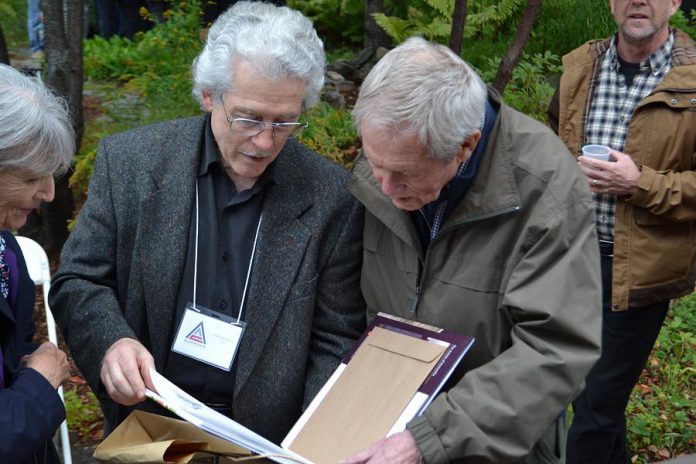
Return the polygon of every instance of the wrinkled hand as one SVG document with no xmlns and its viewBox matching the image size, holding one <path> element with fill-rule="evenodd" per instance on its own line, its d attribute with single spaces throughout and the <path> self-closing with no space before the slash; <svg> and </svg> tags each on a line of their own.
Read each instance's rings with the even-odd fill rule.
<svg viewBox="0 0 696 464">
<path fill-rule="evenodd" d="M 631 195 L 637 192 L 638 189 L 637 184 L 641 174 L 639 169 L 630 156 L 612 149 L 611 156 L 615 161 L 603 161 L 584 156 L 577 157 L 579 165 L 589 180 L 591 190 L 596 193 L 618 195 Z"/>
<path fill-rule="evenodd" d="M 340 464 L 423 464 L 424 460 L 412 434 L 408 431 L 403 431 L 375 443 L 366 449 L 349 458 L 342 460 Z"/>
<path fill-rule="evenodd" d="M 52 342 L 44 342 L 31 354 L 23 357 L 21 361 L 22 367 L 31 368 L 35 370 L 50 382 L 55 390 L 70 376 L 70 367 L 65 353 L 57 348 Z"/>
<path fill-rule="evenodd" d="M 154 368 L 154 359 L 147 349 L 137 340 L 130 338 L 122 338 L 115 342 L 107 351 L 102 362 L 101 373 L 101 380 L 111 398 L 118 403 L 128 406 L 141 402 L 145 399 L 145 387 L 154 390 L 148 369 Z"/>
</svg>

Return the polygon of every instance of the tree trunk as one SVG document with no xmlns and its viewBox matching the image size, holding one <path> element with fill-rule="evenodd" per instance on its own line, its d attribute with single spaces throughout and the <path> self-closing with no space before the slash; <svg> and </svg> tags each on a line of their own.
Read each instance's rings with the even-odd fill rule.
<svg viewBox="0 0 696 464">
<path fill-rule="evenodd" d="M 380 47 L 391 48 L 392 43 L 391 39 L 381 27 L 376 22 L 372 15 L 375 13 L 384 13 L 384 0 L 365 0 L 364 5 L 364 47 L 374 50 Z"/>
<path fill-rule="evenodd" d="M 500 64 L 494 81 L 493 86 L 498 92 L 502 94 L 512 75 L 512 71 L 517 64 L 524 48 L 528 40 L 543 0 L 528 0 L 524 10 L 514 38 Z"/>
<path fill-rule="evenodd" d="M 1 26 L 0 29 L 0 63 L 10 65 L 9 53 L 8 52 L 7 45 L 4 34 Z"/>
<path fill-rule="evenodd" d="M 462 46 L 463 34 L 467 12 L 467 0 L 455 0 L 455 4 L 454 8 L 451 33 L 449 46 L 452 51 L 459 56 L 461 56 L 462 50 Z"/>
<path fill-rule="evenodd" d="M 83 0 L 42 0 L 41 5 L 44 17 L 46 63 L 44 82 L 67 99 L 78 148 L 84 131 L 82 111 L 82 99 L 83 77 L 82 41 L 84 36 L 83 9 Z M 74 203 L 68 184 L 68 173 L 56 181 L 56 192 L 54 201 L 41 207 L 39 214 L 22 229 L 22 233 L 38 240 L 53 258 L 57 257 L 68 235 L 67 222 L 72 218 Z"/>
</svg>

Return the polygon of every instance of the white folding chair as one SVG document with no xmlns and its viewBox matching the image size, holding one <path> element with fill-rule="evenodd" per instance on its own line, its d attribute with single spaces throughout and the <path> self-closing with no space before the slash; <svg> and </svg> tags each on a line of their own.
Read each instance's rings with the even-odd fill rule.
<svg viewBox="0 0 696 464">
<path fill-rule="evenodd" d="M 31 239 L 26 237 L 16 236 L 17 241 L 22 251 L 30 277 L 34 282 L 36 286 L 42 285 L 46 322 L 49 341 L 57 345 L 57 335 L 55 321 L 49 308 L 48 299 L 51 278 L 48 258 L 43 248 L 38 243 Z M 67 421 L 63 421 L 60 427 L 60 441 L 63 457 L 63 464 L 72 464 L 71 448 L 69 439 Z M 58 388 L 59 397 L 64 401 L 62 386 Z"/>
</svg>

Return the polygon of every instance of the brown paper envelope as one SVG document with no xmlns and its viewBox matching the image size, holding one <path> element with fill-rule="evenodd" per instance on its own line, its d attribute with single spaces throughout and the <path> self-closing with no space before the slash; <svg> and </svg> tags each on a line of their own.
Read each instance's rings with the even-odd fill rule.
<svg viewBox="0 0 696 464">
<path fill-rule="evenodd" d="M 109 447 L 99 447 L 95 450 L 94 457 L 99 460 L 115 463 L 186 463 L 199 451 L 205 447 L 205 443 L 190 442 L 183 440 L 168 440 L 151 443 L 145 443 L 131 446 Z"/>
<path fill-rule="evenodd" d="M 293 451 L 318 464 L 332 464 L 361 450 L 378 440 L 384 438 L 445 351 L 446 347 L 376 327 L 358 349 L 344 371 L 289 447 Z"/>
<path fill-rule="evenodd" d="M 188 422 L 136 410 L 107 437 L 95 450 L 94 455 L 96 459 L 117 463 L 140 463 L 187 462 L 197 453 L 205 451 L 216 454 L 239 456 L 251 456 L 248 450 L 204 432 Z"/>
</svg>

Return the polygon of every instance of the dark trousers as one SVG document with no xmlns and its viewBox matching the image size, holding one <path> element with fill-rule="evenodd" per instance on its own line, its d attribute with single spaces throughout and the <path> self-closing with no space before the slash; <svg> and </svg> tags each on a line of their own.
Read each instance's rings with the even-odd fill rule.
<svg viewBox="0 0 696 464">
<path fill-rule="evenodd" d="M 94 0 L 95 10 L 97 19 L 99 34 L 103 37 L 107 39 L 115 35 L 132 39 L 137 31 L 143 31 L 149 28 L 152 24 L 148 24 L 140 17 L 139 8 L 145 4 L 142 0 Z"/>
<path fill-rule="evenodd" d="M 603 293 L 602 355 L 587 377 L 585 389 L 573 403 L 574 417 L 567 437 L 567 464 L 631 464 L 630 454 L 627 448 L 625 410 L 631 393 L 644 367 L 668 310 L 669 300 L 643 308 L 619 312 L 611 312 L 611 273 L 612 265 L 611 248 L 603 246 L 601 258 Z"/>
</svg>

